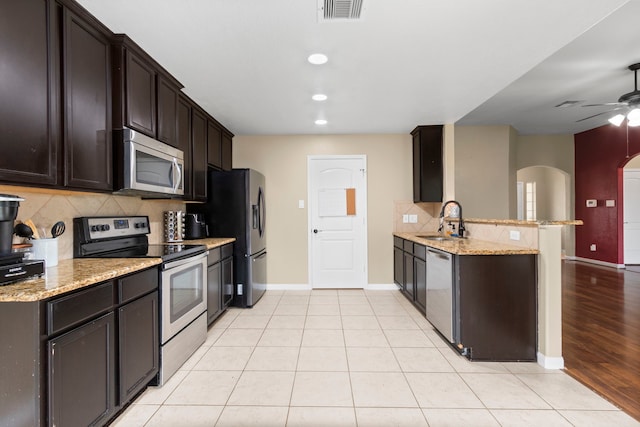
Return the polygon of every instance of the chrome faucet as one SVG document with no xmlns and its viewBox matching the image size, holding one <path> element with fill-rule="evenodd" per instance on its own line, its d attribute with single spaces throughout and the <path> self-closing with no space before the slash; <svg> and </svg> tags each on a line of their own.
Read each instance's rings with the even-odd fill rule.
<svg viewBox="0 0 640 427">
<path fill-rule="evenodd" d="M 444 224 L 444 216 L 446 207 L 450 204 L 454 204 L 458 206 L 459 210 L 459 217 L 458 236 L 463 238 L 465 229 L 462 213 L 462 209 L 461 205 L 458 201 L 454 200 L 449 200 L 444 203 L 440 212 L 439 217 L 440 222 L 438 232 L 442 232 Z"/>
</svg>

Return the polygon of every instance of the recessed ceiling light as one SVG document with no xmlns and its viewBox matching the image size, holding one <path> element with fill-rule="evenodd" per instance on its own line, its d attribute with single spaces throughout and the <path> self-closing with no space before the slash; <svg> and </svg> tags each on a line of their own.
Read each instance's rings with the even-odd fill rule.
<svg viewBox="0 0 640 427">
<path fill-rule="evenodd" d="M 320 53 L 316 53 L 311 55 L 308 57 L 308 62 L 315 65 L 320 65 L 325 63 L 328 61 L 328 57 L 325 55 Z"/>
<path fill-rule="evenodd" d="M 319 119 L 315 121 L 315 124 L 318 125 L 325 125 L 327 124 L 327 120 L 323 119 Z"/>
<path fill-rule="evenodd" d="M 314 94 L 312 97 L 313 100 L 316 101 L 324 101 L 328 99 L 327 95 L 323 94 Z"/>
</svg>

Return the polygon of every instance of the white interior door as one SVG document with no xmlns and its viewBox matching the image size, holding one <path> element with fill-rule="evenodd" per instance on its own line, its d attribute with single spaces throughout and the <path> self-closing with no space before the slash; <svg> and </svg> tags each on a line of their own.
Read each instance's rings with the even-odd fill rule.
<svg viewBox="0 0 640 427">
<path fill-rule="evenodd" d="M 313 288 L 363 288 L 367 282 L 367 221 L 366 156 L 308 156 L 309 247 L 309 282 Z"/>
<path fill-rule="evenodd" d="M 624 264 L 640 264 L 640 170 L 636 169 L 624 170 L 623 197 L 624 233 Z"/>
</svg>

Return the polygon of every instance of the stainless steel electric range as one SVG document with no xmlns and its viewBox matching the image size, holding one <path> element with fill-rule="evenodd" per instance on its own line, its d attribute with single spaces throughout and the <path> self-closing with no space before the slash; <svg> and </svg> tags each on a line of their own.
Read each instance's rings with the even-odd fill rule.
<svg viewBox="0 0 640 427">
<path fill-rule="evenodd" d="M 160 308 L 160 368 L 157 384 L 161 385 L 170 378 L 206 339 L 207 327 L 206 315 L 207 251 L 205 245 L 175 244 L 148 244 L 148 235 L 150 231 L 149 217 L 145 216 L 115 216 L 111 217 L 84 217 L 74 218 L 74 258 L 131 258 L 150 257 L 162 259 L 160 278 Z"/>
</svg>

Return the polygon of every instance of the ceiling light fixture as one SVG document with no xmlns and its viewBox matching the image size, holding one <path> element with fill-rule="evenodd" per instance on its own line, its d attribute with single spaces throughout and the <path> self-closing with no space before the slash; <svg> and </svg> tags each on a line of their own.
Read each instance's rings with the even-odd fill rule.
<svg viewBox="0 0 640 427">
<path fill-rule="evenodd" d="M 328 99 L 327 95 L 323 94 L 314 94 L 312 97 L 313 100 L 316 101 L 324 101 Z"/>
<path fill-rule="evenodd" d="M 320 65 L 324 64 L 328 61 L 328 57 L 325 55 L 320 53 L 316 53 L 311 55 L 308 57 L 308 62 L 315 65 Z"/>
<path fill-rule="evenodd" d="M 626 114 L 626 117 L 622 114 L 618 114 L 608 119 L 610 123 L 616 126 L 620 126 L 623 122 L 625 118 L 627 119 L 627 125 L 631 127 L 635 127 L 640 126 L 640 108 L 634 108 Z"/>
<path fill-rule="evenodd" d="M 323 119 L 319 119 L 315 121 L 315 124 L 318 125 L 325 125 L 327 124 L 327 120 Z"/>
</svg>

